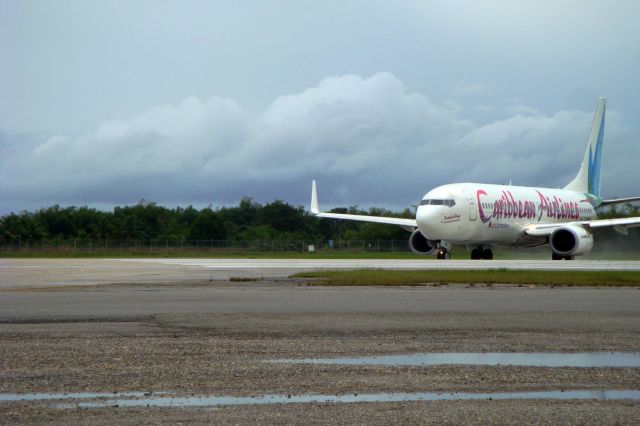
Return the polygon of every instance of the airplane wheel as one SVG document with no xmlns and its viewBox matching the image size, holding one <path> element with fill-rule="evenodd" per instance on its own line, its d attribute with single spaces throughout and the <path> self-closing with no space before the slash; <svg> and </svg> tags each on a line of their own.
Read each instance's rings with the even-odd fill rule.
<svg viewBox="0 0 640 426">
<path fill-rule="evenodd" d="M 447 251 L 443 249 L 440 249 L 437 254 L 437 259 L 440 259 L 445 260 L 450 258 L 450 253 Z"/>
<path fill-rule="evenodd" d="M 491 249 L 484 249 L 482 253 L 482 258 L 486 260 L 492 260 L 493 258 L 493 254 Z"/>
<path fill-rule="evenodd" d="M 563 257 L 559 255 L 555 254 L 557 253 L 552 253 L 552 260 L 563 260 Z"/>
<path fill-rule="evenodd" d="M 471 252 L 471 259 L 474 260 L 478 260 L 482 258 L 481 254 L 481 250 L 477 248 L 473 248 Z"/>
</svg>

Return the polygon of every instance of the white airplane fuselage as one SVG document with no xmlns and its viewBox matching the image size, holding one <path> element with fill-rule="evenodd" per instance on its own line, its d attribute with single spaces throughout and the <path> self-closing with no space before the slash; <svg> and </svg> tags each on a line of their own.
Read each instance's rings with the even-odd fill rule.
<svg viewBox="0 0 640 426">
<path fill-rule="evenodd" d="M 595 198 L 590 198 L 584 193 L 569 190 L 471 183 L 442 185 L 426 193 L 416 211 L 416 220 L 419 231 L 429 240 L 445 240 L 454 244 L 466 244 L 498 246 L 528 246 L 546 243 L 546 238 L 525 238 L 525 226 L 533 224 L 550 224 L 596 219 L 595 206 L 597 202 Z"/>
</svg>

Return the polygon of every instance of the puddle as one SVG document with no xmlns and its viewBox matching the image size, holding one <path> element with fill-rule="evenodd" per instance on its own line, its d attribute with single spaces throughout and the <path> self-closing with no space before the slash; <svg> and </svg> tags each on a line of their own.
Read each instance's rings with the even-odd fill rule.
<svg viewBox="0 0 640 426">
<path fill-rule="evenodd" d="M 281 359 L 274 362 L 281 362 L 301 364 L 346 365 L 414 366 L 453 365 L 523 366 L 546 367 L 640 367 L 640 353 L 602 352 L 595 352 L 591 353 L 422 353 L 403 355 L 375 356 L 371 357 L 299 359 Z"/>
<path fill-rule="evenodd" d="M 568 391 L 509 392 L 505 393 L 431 393 L 427 392 L 413 393 L 390 393 L 368 394 L 330 395 L 270 395 L 254 397 L 207 396 L 173 397 L 147 397 L 140 399 L 110 399 L 106 401 L 98 401 L 56 404 L 57 408 L 66 409 L 87 408 L 124 407 L 209 407 L 239 405 L 252 405 L 302 403 L 352 403 L 375 402 L 443 401 L 476 400 L 511 400 L 534 399 L 573 400 L 619 400 L 623 399 L 640 400 L 640 390 L 602 390 L 598 391 L 580 390 Z"/>
<path fill-rule="evenodd" d="M 248 397 L 220 396 L 175 396 L 170 392 L 152 394 L 140 392 L 102 393 L 45 393 L 23 394 L 0 394 L 0 402 L 33 401 L 60 401 L 55 406 L 62 409 L 118 407 L 211 407 L 237 405 L 255 405 L 297 403 L 351 403 L 429 401 L 488 400 L 548 399 L 559 400 L 619 400 L 623 399 L 640 400 L 640 390 L 570 390 L 568 391 L 544 391 L 481 393 L 453 392 L 442 393 L 428 392 L 327 395 L 320 394 L 302 395 L 267 395 Z"/>
</svg>

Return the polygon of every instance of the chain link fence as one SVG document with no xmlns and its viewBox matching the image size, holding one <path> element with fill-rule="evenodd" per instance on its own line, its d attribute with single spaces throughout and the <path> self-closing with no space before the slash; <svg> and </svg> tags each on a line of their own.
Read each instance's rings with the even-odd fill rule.
<svg viewBox="0 0 640 426">
<path fill-rule="evenodd" d="M 123 240 L 97 239 L 69 239 L 65 240 L 0 240 L 0 253 L 78 253 L 156 253 L 169 252 L 173 253 L 206 252 L 216 253 L 289 252 L 330 252 L 334 251 L 347 252 L 406 252 L 410 251 L 407 240 L 289 240 L 253 240 L 245 241 L 223 240 L 172 240 L 168 239 L 138 240 L 131 239 Z"/>
</svg>

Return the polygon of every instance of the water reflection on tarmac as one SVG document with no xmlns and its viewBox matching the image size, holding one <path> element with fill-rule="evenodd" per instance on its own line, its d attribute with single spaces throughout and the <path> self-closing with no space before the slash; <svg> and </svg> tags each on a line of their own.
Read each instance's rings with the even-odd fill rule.
<svg viewBox="0 0 640 426">
<path fill-rule="evenodd" d="M 470 393 L 468 392 L 439 392 L 389 393 L 329 395 L 316 394 L 300 395 L 266 395 L 245 397 L 227 396 L 169 396 L 170 392 L 151 393 L 135 392 L 109 393 L 46 393 L 24 394 L 0 394 L 0 404 L 5 403 L 25 401 L 70 401 L 57 403 L 55 407 L 62 409 L 118 407 L 213 407 L 218 406 L 305 403 L 347 403 L 430 401 L 483 400 L 536 400 L 540 399 L 569 400 L 640 400 L 640 390 L 558 390 L 552 391 Z"/>
<path fill-rule="evenodd" d="M 640 400 L 640 390 L 574 390 L 568 391 L 501 392 L 491 393 L 470 393 L 462 392 L 440 393 L 427 392 L 332 395 L 268 395 L 252 397 L 212 396 L 194 396 L 184 397 L 176 396 L 150 397 L 138 399 L 112 399 L 105 401 L 95 401 L 57 404 L 58 408 L 66 409 L 85 408 L 121 407 L 208 407 L 238 405 L 286 404 L 295 403 L 351 403 L 384 402 L 437 401 L 484 400 L 520 400 L 527 399 L 532 400 L 543 399 L 566 400 Z"/>
<path fill-rule="evenodd" d="M 276 360 L 280 362 L 302 364 L 337 365 L 373 365 L 396 366 L 466 365 L 503 366 L 507 365 L 515 366 L 550 367 L 578 367 L 582 368 L 599 367 L 640 367 L 640 353 L 604 352 L 592 352 L 590 353 L 424 353 L 365 357 L 333 358 L 297 359 L 288 359 Z"/>
</svg>

